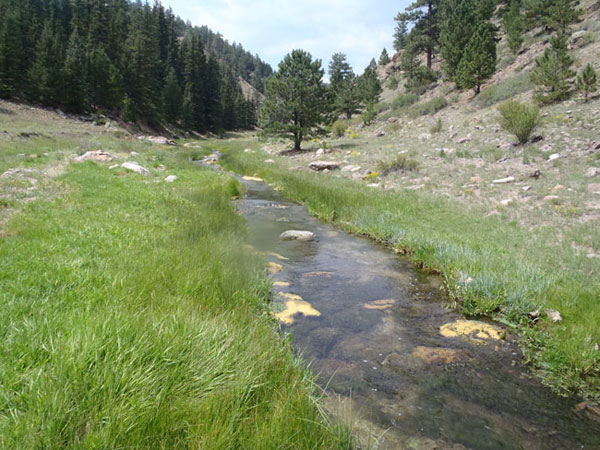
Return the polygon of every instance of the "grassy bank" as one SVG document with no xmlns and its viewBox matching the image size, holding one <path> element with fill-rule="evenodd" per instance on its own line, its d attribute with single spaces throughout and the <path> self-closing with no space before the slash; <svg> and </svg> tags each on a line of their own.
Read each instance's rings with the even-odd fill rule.
<svg viewBox="0 0 600 450">
<path fill-rule="evenodd" d="M 4 223 L 0 247 L 0 448 L 348 448 L 348 433 L 324 420 L 316 402 L 314 383 L 277 332 L 267 307 L 270 288 L 262 260 L 244 247 L 245 222 L 231 206 L 231 197 L 239 194 L 240 186 L 230 178 L 190 164 L 189 154 L 101 137 L 105 151 L 130 146 L 140 153 L 134 159 L 152 169 L 157 177 L 149 178 L 94 162 L 70 165 L 52 183 L 53 200 L 38 194 L 37 201 L 22 202 L 17 197 L 9 207 L 19 209 Z M 55 139 L 37 141 L 40 157 L 18 160 L 17 150 L 0 158 L 4 167 L 42 167 L 44 159 L 64 162 Z M 69 145 L 80 153 L 92 145 L 72 139 Z M 180 179 L 172 185 L 160 181 L 168 174 L 176 174 Z M 14 148 L 9 141 L 2 143 L 3 148 Z M 35 149 L 27 142 L 27 155 Z"/>
<path fill-rule="evenodd" d="M 567 244 L 557 250 L 555 232 L 549 228 L 530 231 L 500 217 L 486 217 L 449 199 L 424 193 L 383 191 L 347 179 L 288 169 L 296 162 L 280 159 L 274 164 L 265 164 L 266 154 L 260 151 L 257 142 L 230 141 L 221 145 L 227 167 L 239 173 L 260 176 L 278 185 L 287 197 L 305 203 L 313 214 L 352 232 L 366 234 L 399 250 L 409 252 L 418 265 L 441 273 L 451 296 L 467 315 L 489 315 L 517 329 L 525 337 L 521 340 L 525 358 L 534 364 L 546 382 L 562 392 L 576 392 L 596 400 L 600 399 L 600 352 L 596 349 L 600 340 L 600 287 L 597 262 L 579 257 Z M 565 320 L 555 324 L 545 315 L 534 321 L 529 314 L 541 307 L 560 311 Z M 590 223 L 589 239 L 599 239 L 600 231 Z M 250 147 L 257 152 L 243 152 Z"/>
</svg>

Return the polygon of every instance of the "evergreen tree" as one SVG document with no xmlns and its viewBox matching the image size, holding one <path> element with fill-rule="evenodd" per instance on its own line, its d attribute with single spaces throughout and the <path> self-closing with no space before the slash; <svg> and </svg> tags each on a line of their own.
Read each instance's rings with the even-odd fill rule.
<svg viewBox="0 0 600 450">
<path fill-rule="evenodd" d="M 577 78 L 576 84 L 575 86 L 578 92 L 582 94 L 586 103 L 590 95 L 595 93 L 597 90 L 598 81 L 597 80 L 597 75 L 592 65 L 588 63 L 584 68 L 581 73 Z"/>
<path fill-rule="evenodd" d="M 184 50 L 184 63 L 185 67 L 184 74 L 185 89 L 184 92 L 184 119 L 186 127 L 204 133 L 207 129 L 205 95 L 204 85 L 206 80 L 206 60 L 203 48 L 199 39 L 195 36 L 191 36 L 187 40 Z"/>
<path fill-rule="evenodd" d="M 302 141 L 321 131 L 318 126 L 325 122 L 325 114 L 329 108 L 327 92 L 322 80 L 324 74 L 320 60 L 313 61 L 310 54 L 302 50 L 295 50 L 290 54 L 286 55 L 279 65 L 279 70 L 266 81 L 266 100 L 262 112 L 262 120 L 265 131 L 282 135 L 289 138 L 293 141 L 295 150 L 300 150 Z"/>
<path fill-rule="evenodd" d="M 520 0 L 512 0 L 510 4 L 510 10 L 504 15 L 503 20 L 504 27 L 507 35 L 508 46 L 514 54 L 517 54 L 521 48 L 524 40 L 523 36 L 524 30 L 524 24 L 520 9 Z"/>
<path fill-rule="evenodd" d="M 222 77 L 218 63 L 215 55 L 212 53 L 207 62 L 206 71 L 206 76 L 204 86 L 205 110 L 206 124 L 208 129 L 217 131 L 223 127 L 222 122 L 221 97 L 220 99 Z"/>
<path fill-rule="evenodd" d="M 348 62 L 345 54 L 341 53 L 337 53 L 332 56 L 332 60 L 329 65 L 330 87 L 333 99 L 333 106 L 336 112 L 340 114 L 344 114 L 349 121 L 360 108 L 360 95 L 357 83 L 357 78 Z"/>
<path fill-rule="evenodd" d="M 399 52 L 405 48 L 406 46 L 408 31 L 408 18 L 404 14 L 400 13 L 395 17 L 396 25 L 393 36 L 394 40 L 393 45 L 396 52 Z"/>
<path fill-rule="evenodd" d="M 58 101 L 62 95 L 65 86 L 62 85 L 64 58 L 62 48 L 56 39 L 51 23 L 47 20 L 35 50 L 34 61 L 27 74 L 28 84 L 28 92 L 35 100 L 47 103 L 54 103 Z"/>
<path fill-rule="evenodd" d="M 495 27 L 489 23 L 484 22 L 479 25 L 476 31 L 471 37 L 458 66 L 456 76 L 457 86 L 467 89 L 474 88 L 476 95 L 480 93 L 482 84 L 493 75 L 496 69 L 496 46 Z"/>
<path fill-rule="evenodd" d="M 67 87 L 64 94 L 64 105 L 69 109 L 74 111 L 81 112 L 85 110 L 88 104 L 88 100 L 87 67 L 87 62 L 86 53 L 83 41 L 78 32 L 76 27 L 70 38 L 66 51 L 64 67 L 64 71 L 65 83 Z"/>
<path fill-rule="evenodd" d="M 170 123 L 174 123 L 179 120 L 183 103 L 183 96 L 179 82 L 174 68 L 170 67 L 168 71 L 162 93 L 162 101 L 165 120 Z"/>
<path fill-rule="evenodd" d="M 377 65 L 374 58 L 369 65 L 365 69 L 363 74 L 358 78 L 358 90 L 362 105 L 367 105 L 371 104 L 373 105 L 379 102 L 380 96 L 382 92 L 382 87 L 377 75 Z"/>
<path fill-rule="evenodd" d="M 379 64 L 380 66 L 384 66 L 390 63 L 391 60 L 387 51 L 385 47 L 382 51 L 382 52 L 379 59 Z"/>
<path fill-rule="evenodd" d="M 526 15 L 535 26 L 537 24 L 544 25 L 547 29 L 556 31 L 560 34 L 568 34 L 569 27 L 580 20 L 582 12 L 579 8 L 580 0 L 523 0 L 523 5 Z"/>
<path fill-rule="evenodd" d="M 405 13 L 399 13 L 396 18 L 398 25 L 402 24 L 413 23 L 414 25 L 404 42 L 403 48 L 410 47 L 410 51 L 415 55 L 426 54 L 426 67 L 431 70 L 433 58 L 439 43 L 439 33 L 438 14 L 441 0 L 416 0 L 406 8 Z"/>
<path fill-rule="evenodd" d="M 490 10 L 489 5 L 479 0 L 446 0 L 441 4 L 440 17 L 440 49 L 443 60 L 444 72 L 449 79 L 454 80 L 457 72 L 458 67 L 471 37 L 475 32 L 481 23 L 490 19 Z"/>
<path fill-rule="evenodd" d="M 25 60 L 23 59 L 24 49 L 24 35 L 22 29 L 22 17 L 17 9 L 9 10 L 0 18 L 0 96 L 9 96 L 16 92 L 21 85 L 21 81 Z"/>
<path fill-rule="evenodd" d="M 533 71 L 531 77 L 532 80 L 537 86 L 535 98 L 542 103 L 551 103 L 562 100 L 568 97 L 571 85 L 571 80 L 576 74 L 570 69 L 573 63 L 573 59 L 569 54 L 568 50 L 567 37 L 563 35 L 559 35 L 551 38 L 550 45 L 541 57 L 536 58 L 536 67 Z"/>
</svg>

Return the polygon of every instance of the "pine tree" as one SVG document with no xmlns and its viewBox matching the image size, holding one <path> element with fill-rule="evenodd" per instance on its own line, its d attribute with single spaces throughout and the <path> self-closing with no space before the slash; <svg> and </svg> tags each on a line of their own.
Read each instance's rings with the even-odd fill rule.
<svg viewBox="0 0 600 450">
<path fill-rule="evenodd" d="M 524 0 L 523 5 L 526 15 L 533 25 L 544 25 L 547 29 L 556 31 L 560 34 L 568 34 L 569 27 L 580 20 L 582 12 L 579 8 L 580 0 Z"/>
<path fill-rule="evenodd" d="M 358 88 L 361 104 L 365 106 L 371 104 L 373 105 L 379 102 L 382 91 L 382 87 L 377 75 L 377 65 L 374 58 L 365 69 L 363 73 L 358 80 Z"/>
<path fill-rule="evenodd" d="M 514 54 L 517 54 L 521 48 L 524 40 L 523 36 L 524 30 L 524 24 L 520 9 L 520 0 L 512 0 L 511 2 L 509 11 L 504 15 L 503 22 L 507 36 L 508 46 Z"/>
<path fill-rule="evenodd" d="M 64 104 L 68 109 L 79 112 L 84 111 L 88 105 L 88 96 L 89 92 L 87 80 L 87 61 L 85 47 L 76 27 L 70 38 L 66 51 L 64 67 L 64 75 L 67 88 L 64 95 Z"/>
<path fill-rule="evenodd" d="M 426 67 L 431 70 L 433 58 L 439 43 L 439 27 L 438 16 L 441 0 L 416 0 L 406 8 L 406 12 L 398 14 L 395 20 L 400 24 L 414 23 L 414 25 L 404 42 L 403 48 L 410 47 L 410 51 L 417 56 L 423 53 L 426 54 Z"/>
<path fill-rule="evenodd" d="M 302 50 L 295 50 L 290 54 L 286 55 L 279 65 L 279 70 L 266 81 L 266 100 L 262 112 L 262 120 L 265 131 L 278 134 L 289 138 L 293 141 L 295 150 L 300 150 L 302 141 L 321 131 L 318 126 L 325 122 L 325 114 L 329 107 L 326 89 L 322 81 L 324 73 L 320 60 L 313 61 L 310 54 Z"/>
<path fill-rule="evenodd" d="M 476 95 L 480 93 L 481 85 L 494 74 L 496 67 L 496 46 L 495 27 L 489 23 L 483 22 L 479 26 L 469 41 L 457 69 L 456 78 L 457 85 L 462 88 L 469 89 L 474 88 Z"/>
<path fill-rule="evenodd" d="M 382 51 L 382 52 L 379 59 L 379 64 L 380 66 L 384 66 L 390 63 L 390 58 L 386 48 L 385 47 Z"/>
<path fill-rule="evenodd" d="M 489 5 L 478 0 L 446 0 L 441 4 L 440 17 L 440 50 L 443 61 L 444 72 L 449 79 L 455 80 L 456 73 L 466 47 L 471 37 L 475 32 L 481 23 L 490 19 L 490 10 Z"/>
<path fill-rule="evenodd" d="M 577 78 L 575 86 L 578 92 L 582 94 L 586 103 L 590 95 L 595 93 L 597 90 L 598 81 L 597 80 L 597 75 L 592 65 L 588 63 L 584 68 L 581 73 Z"/>
<path fill-rule="evenodd" d="M 204 133 L 207 129 L 205 95 L 204 85 L 206 80 L 206 60 L 203 47 L 199 39 L 195 36 L 190 36 L 184 46 L 184 78 L 185 86 L 184 93 L 185 127 Z"/>
<path fill-rule="evenodd" d="M 215 55 L 212 53 L 207 62 L 206 71 L 206 80 L 204 84 L 205 110 L 206 123 L 208 130 L 217 131 L 223 127 L 222 122 L 221 98 L 220 98 L 222 78 L 220 68 Z"/>
<path fill-rule="evenodd" d="M 353 114 L 357 113 L 360 107 L 360 96 L 357 85 L 357 78 L 348 62 L 345 54 L 341 53 L 335 53 L 329 65 L 330 87 L 333 99 L 333 106 L 336 112 L 340 114 L 344 114 L 349 121 Z"/>
<path fill-rule="evenodd" d="M 183 105 L 183 96 L 174 67 L 170 67 L 167 73 L 162 93 L 162 101 L 165 120 L 170 123 L 175 123 L 180 118 L 182 105 Z"/>
<path fill-rule="evenodd" d="M 570 69 L 574 61 L 568 51 L 567 37 L 563 35 L 559 35 L 551 38 L 550 42 L 551 46 L 545 50 L 544 54 L 540 57 L 536 58 L 536 68 L 532 71 L 531 79 L 537 86 L 535 98 L 542 103 L 551 103 L 563 100 L 568 97 L 571 85 L 571 79 L 577 74 Z"/>
<path fill-rule="evenodd" d="M 35 99 L 44 103 L 56 103 L 61 97 L 65 86 L 62 85 L 64 57 L 62 49 L 56 38 L 51 24 L 48 20 L 45 25 L 35 50 L 34 61 L 27 74 L 28 84 L 28 93 Z"/>
<path fill-rule="evenodd" d="M 22 29 L 22 17 L 17 10 L 10 10 L 0 18 L 0 96 L 8 96 L 14 93 L 20 87 L 25 60 L 23 59 L 25 38 Z"/>
<path fill-rule="evenodd" d="M 397 23 L 395 28 L 394 35 L 394 40 L 393 45 L 396 52 L 399 52 L 405 48 L 407 40 L 408 30 L 408 24 L 409 22 L 407 17 L 400 12 L 395 19 Z"/>
</svg>

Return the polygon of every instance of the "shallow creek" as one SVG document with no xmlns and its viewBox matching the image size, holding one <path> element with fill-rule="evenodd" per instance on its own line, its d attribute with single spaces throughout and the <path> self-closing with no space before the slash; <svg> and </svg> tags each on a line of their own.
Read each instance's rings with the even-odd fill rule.
<svg viewBox="0 0 600 450">
<path fill-rule="evenodd" d="M 502 329 L 484 322 L 467 322 L 448 307 L 437 278 L 424 275 L 415 270 L 411 262 L 366 239 L 342 232 L 313 218 L 304 207 L 288 202 L 269 185 L 253 179 L 241 179 L 249 190 L 238 206 L 247 218 L 253 247 L 268 256 L 274 283 L 274 307 L 285 331 L 292 333 L 294 347 L 319 377 L 319 382 L 328 394 L 327 409 L 341 420 L 352 420 L 360 441 L 384 449 L 600 449 L 600 424 L 574 400 L 560 398 L 544 387 L 522 366 L 516 343 Z M 317 235 L 313 241 L 282 241 L 279 236 L 286 230 L 307 230 Z"/>
</svg>

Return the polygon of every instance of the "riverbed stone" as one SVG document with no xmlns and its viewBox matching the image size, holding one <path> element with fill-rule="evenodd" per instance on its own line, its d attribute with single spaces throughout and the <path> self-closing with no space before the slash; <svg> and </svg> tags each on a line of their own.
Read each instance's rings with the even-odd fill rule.
<svg viewBox="0 0 600 450">
<path fill-rule="evenodd" d="M 482 342 L 492 340 L 501 340 L 504 334 L 503 330 L 496 326 L 481 321 L 457 320 L 457 321 L 446 324 L 440 327 L 440 333 L 445 337 L 453 338 L 456 337 L 464 337 L 477 342 Z"/>
<path fill-rule="evenodd" d="M 286 325 L 290 325 L 294 323 L 296 315 L 301 314 L 308 317 L 316 317 L 321 316 L 321 313 L 313 307 L 310 303 L 303 300 L 301 296 L 295 294 L 285 293 L 280 293 L 280 296 L 286 299 L 285 304 L 285 310 L 273 315 Z"/>
<path fill-rule="evenodd" d="M 445 365 L 459 363 L 467 361 L 473 357 L 468 351 L 446 348 L 436 348 L 421 346 L 417 346 L 412 353 L 412 356 L 421 360 L 430 365 Z"/>
<path fill-rule="evenodd" d="M 310 241 L 315 239 L 315 234 L 309 231 L 293 230 L 289 230 L 284 232 L 279 236 L 283 240 L 293 240 L 306 241 Z"/>
<path fill-rule="evenodd" d="M 283 266 L 280 264 L 272 262 L 269 262 L 268 265 L 268 272 L 272 275 L 274 275 L 281 272 L 283 270 Z"/>
<path fill-rule="evenodd" d="M 375 310 L 384 310 L 392 308 L 395 305 L 396 301 L 395 299 L 381 299 L 383 300 L 378 300 L 368 303 L 367 303 L 362 306 L 366 309 Z"/>
</svg>

